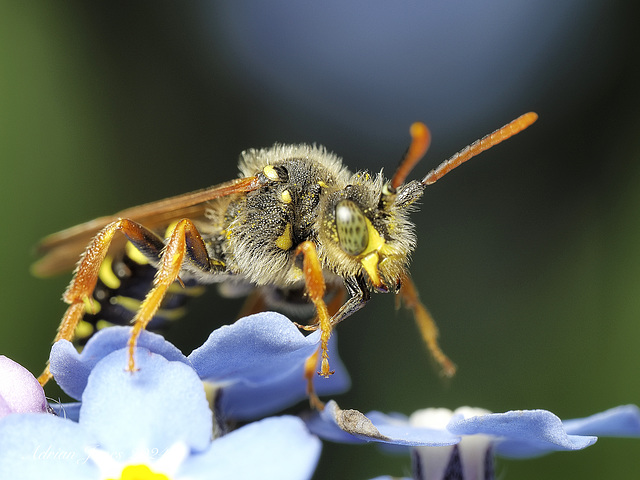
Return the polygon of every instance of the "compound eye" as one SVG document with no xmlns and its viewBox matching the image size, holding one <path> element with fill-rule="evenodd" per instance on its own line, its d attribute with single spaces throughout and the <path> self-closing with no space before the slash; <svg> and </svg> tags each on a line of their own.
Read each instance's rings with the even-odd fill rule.
<svg viewBox="0 0 640 480">
<path fill-rule="evenodd" d="M 368 245 L 369 240 L 369 236 L 365 217 L 361 210 L 356 203 L 350 200 L 342 200 L 337 204 L 335 213 L 337 232 L 340 246 L 343 251 L 352 256 L 356 256 L 362 253 Z"/>
</svg>

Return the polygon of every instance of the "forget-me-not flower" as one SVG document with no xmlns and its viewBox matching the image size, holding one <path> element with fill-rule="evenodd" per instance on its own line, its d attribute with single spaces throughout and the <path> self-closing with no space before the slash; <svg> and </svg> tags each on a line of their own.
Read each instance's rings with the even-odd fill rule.
<svg viewBox="0 0 640 480">
<path fill-rule="evenodd" d="M 214 331 L 203 345 L 195 350 L 188 356 L 183 355 L 178 349 L 159 335 L 143 331 L 137 344 L 170 360 L 183 363 L 193 368 L 201 379 L 217 392 L 216 410 L 224 419 L 249 420 L 275 413 L 307 397 L 307 383 L 304 377 L 304 364 L 319 348 L 320 330 L 305 337 L 292 322 L 282 315 L 272 312 L 266 312 L 242 318 L 233 324 L 220 327 Z M 53 346 L 50 361 L 50 367 L 56 381 L 69 396 L 80 400 L 91 371 L 99 360 L 109 353 L 126 347 L 130 334 L 130 327 L 111 327 L 100 331 L 91 338 L 80 354 L 69 341 L 59 341 Z M 336 373 L 328 378 L 315 378 L 314 384 L 317 394 L 324 395 L 339 393 L 348 389 L 350 384 L 348 375 L 337 354 L 334 340 L 330 344 L 332 363 Z"/>
<path fill-rule="evenodd" d="M 397 414 L 388 415 L 378 412 L 371 412 L 365 416 L 357 412 L 349 415 L 366 418 L 357 422 L 345 422 L 343 418 L 345 410 L 341 410 L 334 402 L 329 402 L 326 409 L 306 420 L 310 430 L 325 439 L 347 443 L 379 442 L 394 445 L 412 446 L 413 478 L 422 480 L 467 479 L 494 480 L 494 455 L 511 458 L 530 458 L 556 451 L 580 450 L 596 443 L 597 435 L 627 437 L 640 437 L 640 411 L 636 405 L 620 406 L 592 416 L 563 422 L 551 412 L 544 410 L 521 410 L 495 414 L 483 409 L 464 407 L 453 412 L 447 409 L 428 409 L 417 411 L 410 418 Z M 427 434 L 436 432 L 457 438 L 456 444 L 421 446 L 409 443 L 418 434 Z"/>
<path fill-rule="evenodd" d="M 127 360 L 127 349 L 121 349 L 106 355 L 95 364 L 87 378 L 82 391 L 78 422 L 54 415 L 30 413 L 9 415 L 0 420 L 0 477 L 14 480 L 42 478 L 67 480 L 114 479 L 152 479 L 157 480 L 249 478 L 309 479 L 314 471 L 321 448 L 320 441 L 309 433 L 301 419 L 289 416 L 268 418 L 242 427 L 219 438 L 213 436 L 214 422 L 202 382 L 188 362 L 171 361 L 145 347 L 138 347 L 136 359 L 139 370 L 133 374 L 124 370 Z"/>
</svg>

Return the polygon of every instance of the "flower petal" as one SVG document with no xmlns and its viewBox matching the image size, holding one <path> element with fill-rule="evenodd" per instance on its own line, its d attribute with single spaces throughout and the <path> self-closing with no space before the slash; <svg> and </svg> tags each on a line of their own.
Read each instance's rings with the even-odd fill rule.
<svg viewBox="0 0 640 480">
<path fill-rule="evenodd" d="M 241 420 L 251 419 L 278 411 L 306 397 L 306 381 L 303 375 L 304 365 L 308 358 L 316 352 L 319 346 L 319 331 L 305 337 L 291 321 L 282 315 L 272 312 L 265 312 L 240 319 L 232 325 L 224 326 L 214 331 L 203 345 L 191 353 L 188 358 L 202 379 L 224 388 L 219 406 L 226 417 Z M 336 352 L 334 335 L 329 345 L 331 365 L 335 372 L 330 378 L 318 378 L 315 382 L 316 392 L 321 395 L 343 392 L 350 386 L 349 377 Z"/>
<path fill-rule="evenodd" d="M 394 477 L 387 475 L 383 476 L 381 476 L 370 479 L 371 480 L 413 480 L 407 477 Z"/>
<path fill-rule="evenodd" d="M 96 439 L 88 432 L 76 423 L 51 415 L 28 413 L 7 416 L 0 421 L 0 478 L 16 480 L 29 480 L 43 478 L 54 480 L 84 480 L 97 478 L 98 471 L 91 461 L 87 461 L 86 448 L 96 445 Z"/>
<path fill-rule="evenodd" d="M 159 355 L 142 348 L 137 348 L 136 363 L 139 370 L 133 373 L 124 370 L 129 355 L 126 349 L 111 353 L 97 364 L 91 374 L 82 398 L 80 413 L 80 424 L 99 439 L 102 448 L 110 452 L 117 452 L 125 458 L 141 449 L 147 450 L 156 457 L 176 442 L 185 442 L 191 449 L 201 451 L 209 447 L 213 426 L 212 415 L 206 399 L 203 385 L 191 367 L 180 362 L 171 362 Z"/>
<path fill-rule="evenodd" d="M 457 444 L 461 438 L 444 430 L 411 427 L 406 420 L 401 420 L 393 416 L 383 414 L 379 412 L 372 412 L 366 416 L 356 410 L 341 410 L 335 401 L 329 401 L 323 411 L 312 416 L 306 421 L 310 431 L 324 439 L 342 443 L 354 443 L 377 442 L 405 446 L 441 446 Z"/>
<path fill-rule="evenodd" d="M 47 412 L 47 403 L 43 389 L 35 378 L 29 371 L 19 364 L 5 356 L 0 355 L 0 418 L 10 413 L 42 412 Z"/>
<path fill-rule="evenodd" d="M 73 345 L 65 340 L 58 341 L 53 345 L 50 357 L 50 368 L 55 380 L 68 395 L 77 400 L 81 398 L 91 371 L 100 360 L 112 352 L 126 347 L 131 334 L 131 327 L 114 326 L 101 330 L 88 341 L 81 353 L 78 353 Z M 186 357 L 174 346 L 159 335 L 144 330 L 138 339 L 137 345 L 159 354 L 171 361 L 177 361 L 188 363 Z"/>
<path fill-rule="evenodd" d="M 234 478 L 259 478 L 263 480 L 301 480 L 311 478 L 319 459 L 321 448 L 320 440 L 309 433 L 304 424 L 299 418 L 290 416 L 272 417 L 246 425 L 214 441 L 209 451 L 191 457 L 180 472 L 180 476 L 196 479 L 200 478 L 210 480 Z"/>
<path fill-rule="evenodd" d="M 619 437 L 640 437 L 640 409 L 635 405 L 622 405 L 588 417 L 563 421 L 563 424 L 567 433 L 577 435 L 589 435 Z"/>
<path fill-rule="evenodd" d="M 72 403 L 53 403 L 50 405 L 52 410 L 57 416 L 77 422 L 78 423 L 81 404 L 80 402 L 74 402 Z"/>
<path fill-rule="evenodd" d="M 538 456 L 555 451 L 584 449 L 596 442 L 596 437 L 590 436 L 568 435 L 560 419 L 550 412 L 543 410 L 527 410 L 525 411 L 515 411 L 464 418 L 460 415 L 454 415 L 447 428 L 450 432 L 460 435 L 486 434 L 497 437 L 495 445 L 495 450 L 498 455 L 514 458 L 526 458 Z"/>
</svg>

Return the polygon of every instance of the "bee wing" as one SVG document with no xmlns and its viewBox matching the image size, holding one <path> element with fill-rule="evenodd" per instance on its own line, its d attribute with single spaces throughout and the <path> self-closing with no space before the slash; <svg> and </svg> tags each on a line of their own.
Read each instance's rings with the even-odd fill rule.
<svg viewBox="0 0 640 480">
<path fill-rule="evenodd" d="M 80 256 L 92 238 L 103 228 L 110 223 L 121 218 L 127 218 L 135 221 L 151 229 L 167 226 L 174 221 L 184 218 L 198 218 L 204 215 L 208 201 L 226 196 L 245 193 L 258 189 L 263 184 L 257 176 L 253 176 L 234 180 L 207 188 L 126 209 L 109 216 L 103 216 L 45 237 L 37 247 L 37 253 L 42 257 L 32 265 L 32 273 L 38 276 L 49 276 L 68 271 L 74 268 Z M 126 242 L 122 241 L 113 248 L 122 248 Z"/>
</svg>

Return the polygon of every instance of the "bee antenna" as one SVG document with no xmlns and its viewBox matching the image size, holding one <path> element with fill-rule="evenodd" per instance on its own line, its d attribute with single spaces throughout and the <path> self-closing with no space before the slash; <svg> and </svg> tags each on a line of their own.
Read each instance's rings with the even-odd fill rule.
<svg viewBox="0 0 640 480">
<path fill-rule="evenodd" d="M 422 180 L 422 184 L 429 185 L 434 183 L 449 172 L 473 157 L 513 136 L 532 125 L 537 120 L 538 115 L 532 111 L 521 116 L 497 130 L 474 142 L 443 162 L 437 167 L 429 172 Z"/>
<path fill-rule="evenodd" d="M 415 166 L 425 154 L 429 147 L 431 139 L 430 131 L 424 123 L 416 122 L 410 126 L 410 132 L 412 140 L 408 150 L 394 174 L 389 184 L 389 189 L 393 192 L 401 185 L 403 184 L 409 174 Z"/>
</svg>

